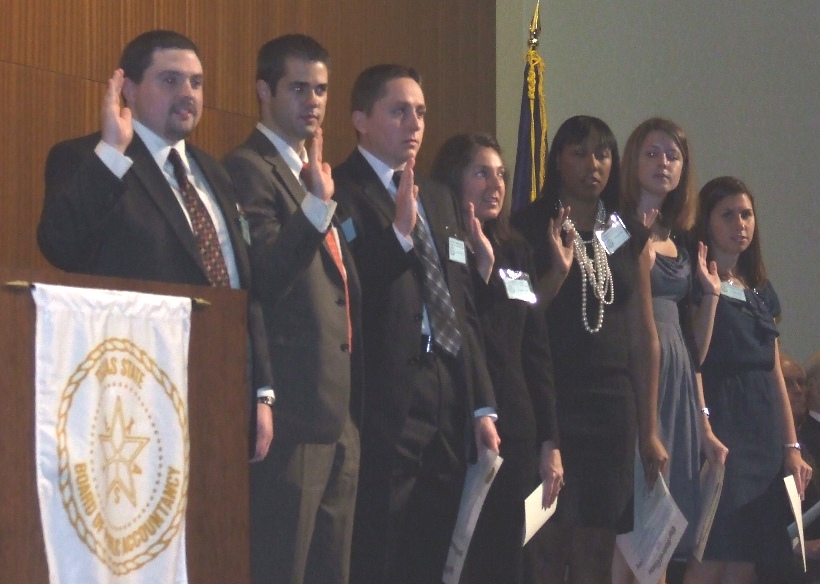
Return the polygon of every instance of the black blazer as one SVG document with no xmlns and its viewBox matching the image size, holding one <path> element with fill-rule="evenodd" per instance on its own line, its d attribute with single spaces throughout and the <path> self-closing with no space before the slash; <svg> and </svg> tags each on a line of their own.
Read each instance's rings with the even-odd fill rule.
<svg viewBox="0 0 820 584">
<path fill-rule="evenodd" d="M 338 440 L 350 411 L 355 422 L 359 421 L 362 349 L 360 319 L 361 301 L 357 271 L 340 229 L 341 253 L 347 276 L 351 322 L 353 331 L 353 353 L 348 348 L 344 284 L 341 274 L 324 242 L 325 236 L 310 223 L 301 208 L 305 191 L 271 141 L 258 130 L 254 130 L 245 142 L 226 157 L 225 164 L 234 181 L 250 227 L 252 243 L 251 250 L 255 292 L 262 303 L 270 352 L 270 357 L 276 391 L 277 440 L 308 443 L 329 443 Z"/>
<path fill-rule="evenodd" d="M 420 337 L 423 306 L 422 285 L 422 268 L 414 250 L 406 253 L 398 241 L 392 226 L 396 205 L 369 163 L 356 148 L 347 160 L 333 170 L 337 199 L 342 209 L 342 224 L 357 265 L 362 286 L 362 320 L 367 377 L 365 385 L 363 447 L 392 449 L 407 416 L 411 400 L 418 389 L 413 386 L 414 372 L 421 357 Z M 491 382 L 483 357 L 483 347 L 475 307 L 470 272 L 467 266 L 448 260 L 448 236 L 459 231 L 459 211 L 454 199 L 444 186 L 416 174 L 419 195 L 439 256 L 455 309 L 458 325 L 462 335 L 462 346 L 457 359 L 459 383 L 467 388 L 465 416 L 472 420 L 474 409 L 495 405 Z"/>
<path fill-rule="evenodd" d="M 95 154 L 94 149 L 100 140 L 100 132 L 91 135 L 62 142 L 52 148 L 47 158 L 45 176 L 45 199 L 37 234 L 40 251 L 53 265 L 66 271 L 116 277 L 198 285 L 210 285 L 193 235 L 182 209 L 165 177 L 136 132 L 125 153 L 134 162 L 122 179 L 117 178 Z M 194 159 L 208 182 L 224 217 L 230 236 L 242 288 L 250 288 L 250 268 L 246 246 L 242 237 L 232 181 L 220 163 L 186 142 L 186 153 Z M 248 324 L 252 345 L 252 389 L 272 384 L 261 310 L 256 301 L 250 296 Z"/>
<path fill-rule="evenodd" d="M 527 273 L 534 285 L 535 273 L 529 249 L 523 239 L 517 235 L 501 244 L 492 240 L 495 261 L 489 282 L 485 283 L 474 271 L 474 282 L 479 316 L 485 341 L 487 366 L 493 383 L 499 416 L 498 429 L 503 443 L 508 438 L 531 441 L 537 445 L 551 439 L 558 446 L 559 440 L 555 409 L 555 400 L 550 345 L 543 304 L 529 304 L 522 300 L 509 298 L 498 269 L 508 269 Z"/>
</svg>

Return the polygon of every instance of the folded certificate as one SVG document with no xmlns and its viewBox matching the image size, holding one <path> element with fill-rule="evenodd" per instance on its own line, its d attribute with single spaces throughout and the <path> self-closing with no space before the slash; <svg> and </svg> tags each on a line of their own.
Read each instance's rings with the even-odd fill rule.
<svg viewBox="0 0 820 584">
<path fill-rule="evenodd" d="M 701 510 L 695 534 L 695 543 L 693 555 L 698 561 L 702 561 L 703 553 L 710 533 L 722 490 L 725 471 L 725 466 L 721 464 L 713 465 L 708 459 L 701 468 L 700 481 Z"/>
<path fill-rule="evenodd" d="M 616 543 L 640 584 L 656 584 L 665 573 L 669 561 L 686 529 L 687 522 L 672 498 L 660 473 L 653 489 L 647 490 L 643 477 L 636 486 L 635 502 L 636 508 L 641 505 L 640 523 L 636 522 L 634 530 L 630 533 L 617 535 Z"/>
<path fill-rule="evenodd" d="M 469 466 L 467 471 L 458 514 L 442 579 L 443 584 L 458 584 L 465 559 L 478 517 L 489 489 L 504 459 L 494 452 L 488 449 L 482 449 L 475 464 Z"/>
<path fill-rule="evenodd" d="M 804 573 L 807 569 L 804 534 L 803 517 L 801 513 L 801 500 L 797 489 L 795 480 L 793 475 L 784 477 L 785 485 L 789 500 L 791 509 L 794 517 L 797 530 L 803 563 Z"/>
<path fill-rule="evenodd" d="M 526 544 L 532 537 L 546 522 L 554 514 L 557 504 L 558 496 L 549 508 L 542 507 L 543 495 L 543 482 L 525 499 L 525 522 L 523 540 L 522 546 Z"/>
</svg>

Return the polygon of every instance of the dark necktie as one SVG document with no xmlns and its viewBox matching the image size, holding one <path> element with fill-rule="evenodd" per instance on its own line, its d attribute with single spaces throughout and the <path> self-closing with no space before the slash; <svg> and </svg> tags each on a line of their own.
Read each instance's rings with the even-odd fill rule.
<svg viewBox="0 0 820 584">
<path fill-rule="evenodd" d="M 194 236 L 209 281 L 212 286 L 230 287 L 230 281 L 225 261 L 216 230 L 211 217 L 195 189 L 188 179 L 185 167 L 177 150 L 172 148 L 168 155 L 168 160 L 172 165 L 182 198 L 189 215 Z"/>
<path fill-rule="evenodd" d="M 347 338 L 349 350 L 352 350 L 352 325 L 350 315 L 350 306 L 348 284 L 346 271 L 344 267 L 340 249 L 334 236 L 332 226 L 329 226 L 324 242 L 342 278 L 344 286 L 346 308 L 347 326 Z M 304 163 L 300 173 L 300 177 L 309 191 L 311 183 L 308 164 Z"/>
<path fill-rule="evenodd" d="M 455 311 L 448 288 L 445 282 L 430 232 L 423 226 L 421 217 L 417 216 L 416 223 L 411 235 L 418 256 L 423 267 L 423 282 L 422 289 L 425 305 L 427 309 L 434 341 L 438 346 L 453 356 L 457 355 L 461 345 L 461 334 L 458 328 Z M 392 180 L 397 189 L 402 171 L 395 171 Z"/>
</svg>

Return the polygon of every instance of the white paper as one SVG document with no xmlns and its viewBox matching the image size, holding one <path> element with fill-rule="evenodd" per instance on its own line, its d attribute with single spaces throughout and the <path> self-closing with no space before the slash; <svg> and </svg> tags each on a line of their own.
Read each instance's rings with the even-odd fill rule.
<svg viewBox="0 0 820 584">
<path fill-rule="evenodd" d="M 543 495 L 543 482 L 525 499 L 525 522 L 523 540 L 522 545 L 526 545 L 529 540 L 533 537 L 554 513 L 557 507 L 558 498 L 557 496 L 550 507 L 546 508 L 542 507 Z"/>
<path fill-rule="evenodd" d="M 687 527 L 687 522 L 672 498 L 660 473 L 652 491 L 645 488 L 645 480 L 641 478 L 640 483 L 644 484 L 644 492 L 639 494 L 640 488 L 636 489 L 636 506 L 643 505 L 643 520 L 640 524 L 636 523 L 632 532 L 616 536 L 616 543 L 640 584 L 656 584 L 665 573 L 668 563 Z M 645 496 L 644 500 L 638 499 Z"/>
<path fill-rule="evenodd" d="M 724 464 L 713 465 L 708 459 L 700 470 L 700 485 L 701 507 L 700 514 L 695 534 L 695 544 L 693 555 L 698 561 L 702 561 L 704 552 L 722 491 L 725 472 Z"/>
<path fill-rule="evenodd" d="M 802 521 L 804 530 L 820 516 L 820 500 L 802 515 Z M 793 547 L 797 545 L 798 541 L 798 530 L 796 522 L 792 522 L 788 528 L 789 537 L 793 540 Z"/>
<path fill-rule="evenodd" d="M 804 572 L 807 570 L 806 559 L 804 534 L 803 523 L 803 517 L 801 511 L 801 500 L 797 489 L 795 480 L 793 475 L 784 476 L 784 481 L 792 512 L 795 519 L 803 564 Z"/>
<path fill-rule="evenodd" d="M 482 448 L 476 463 L 468 467 L 464 485 L 458 514 L 442 579 L 443 584 L 458 584 L 463 566 L 472 536 L 482 507 L 487 494 L 503 461 L 498 454 L 488 449 Z"/>
</svg>

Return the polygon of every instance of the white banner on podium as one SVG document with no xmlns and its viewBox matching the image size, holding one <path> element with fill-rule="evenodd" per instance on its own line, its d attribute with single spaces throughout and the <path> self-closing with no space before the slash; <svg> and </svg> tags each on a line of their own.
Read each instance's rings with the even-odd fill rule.
<svg viewBox="0 0 820 584">
<path fill-rule="evenodd" d="M 187 376 L 191 299 L 123 292 L 73 288 L 36 284 L 33 295 L 37 308 L 35 377 L 36 401 L 36 455 L 38 494 L 51 583 L 139 584 L 148 583 L 186 584 L 185 531 L 189 460 Z"/>
</svg>

